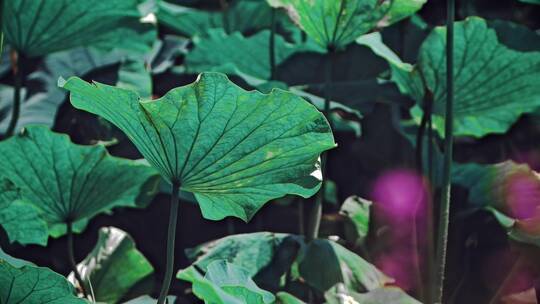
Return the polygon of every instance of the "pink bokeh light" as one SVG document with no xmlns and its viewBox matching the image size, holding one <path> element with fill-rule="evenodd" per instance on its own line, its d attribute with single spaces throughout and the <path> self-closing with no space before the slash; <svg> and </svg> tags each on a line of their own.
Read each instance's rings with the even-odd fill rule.
<svg viewBox="0 0 540 304">
<path fill-rule="evenodd" d="M 410 291 L 414 289 L 419 279 L 418 267 L 423 268 L 422 262 L 425 255 L 426 243 L 426 213 L 430 197 L 428 185 L 423 177 L 413 171 L 405 169 L 396 169 L 384 173 L 374 182 L 372 196 L 374 216 L 380 226 L 384 228 L 386 241 L 375 259 L 375 264 L 385 273 L 395 279 L 395 284 L 405 290 Z"/>
<path fill-rule="evenodd" d="M 413 171 L 403 169 L 399 169 L 386 172 L 379 177 L 374 183 L 372 195 L 372 200 L 377 203 L 373 206 L 379 210 L 383 216 L 391 221 L 401 222 L 402 221 L 408 221 L 420 215 L 420 211 L 425 209 L 428 196 L 427 186 L 423 178 Z"/>
</svg>

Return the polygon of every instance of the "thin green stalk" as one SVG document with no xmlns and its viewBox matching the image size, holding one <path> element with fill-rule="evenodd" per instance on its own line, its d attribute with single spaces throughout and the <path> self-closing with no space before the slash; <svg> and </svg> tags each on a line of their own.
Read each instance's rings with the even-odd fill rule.
<svg viewBox="0 0 540 304">
<path fill-rule="evenodd" d="M 442 303 L 444 287 L 444 281 L 447 249 L 449 225 L 451 178 L 452 155 L 453 149 L 453 113 L 454 91 L 454 71 L 453 67 L 454 55 L 454 29 L 455 7 L 455 0 L 447 0 L 447 43 L 446 47 L 447 65 L 447 93 L 445 123 L 445 144 L 443 174 L 443 180 L 441 196 L 438 236 L 437 249 L 437 260 L 436 295 L 435 299 L 436 303 Z"/>
<path fill-rule="evenodd" d="M 67 225 L 67 245 L 68 255 L 70 266 L 74 274 L 75 278 L 79 284 L 81 290 L 85 298 L 88 298 L 88 293 L 86 292 L 84 282 L 78 270 L 74 255 L 74 250 L 73 231 L 72 222 L 68 222 Z"/>
<path fill-rule="evenodd" d="M 21 90 L 23 79 L 23 62 L 24 60 L 20 53 L 13 51 L 11 56 L 12 60 L 12 67 L 14 79 L 14 95 L 11 116 L 8 127 L 5 134 L 6 138 L 13 135 L 19 119 L 20 114 L 21 100 Z"/>
<path fill-rule="evenodd" d="M 271 12 L 271 32 L 269 44 L 270 68 L 271 71 L 270 80 L 274 80 L 275 78 L 276 67 L 275 48 L 275 43 L 276 21 L 276 9 L 272 7 Z"/>
<path fill-rule="evenodd" d="M 169 217 L 167 245 L 166 271 L 158 300 L 158 304 L 164 304 L 166 300 L 172 279 L 174 270 L 174 255 L 176 232 L 177 221 L 178 217 L 179 203 L 179 194 L 180 184 L 174 181 L 172 184 L 171 203 Z"/>
<path fill-rule="evenodd" d="M 321 187 L 316 197 L 314 205 L 309 218 L 309 225 L 306 237 L 308 241 L 318 238 L 322 212 L 322 205 L 324 200 L 325 186 L 327 174 L 327 154 L 325 151 L 321 157 L 322 183 Z M 332 71 L 335 52 L 334 48 L 329 48 L 328 57 L 326 62 L 324 96 L 325 95 L 324 109 L 323 112 L 331 127 L 332 127 L 330 116 L 330 106 L 332 83 Z"/>
<path fill-rule="evenodd" d="M 428 120 L 428 173 L 430 197 L 426 203 L 426 232 L 427 236 L 426 240 L 427 244 L 426 253 L 427 264 L 426 273 L 427 293 L 424 301 L 427 303 L 433 303 L 434 287 L 435 255 L 434 257 L 435 249 L 435 235 L 434 226 L 435 228 L 434 211 L 435 192 L 436 186 L 433 177 L 433 127 L 431 118 L 431 114 Z"/>
</svg>

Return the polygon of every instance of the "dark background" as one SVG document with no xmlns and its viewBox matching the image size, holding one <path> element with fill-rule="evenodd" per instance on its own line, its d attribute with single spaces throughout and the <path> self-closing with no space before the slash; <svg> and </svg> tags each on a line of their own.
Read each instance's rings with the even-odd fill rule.
<svg viewBox="0 0 540 304">
<path fill-rule="evenodd" d="M 415 154 L 413 146 L 390 122 L 397 116 L 405 116 L 412 101 L 407 100 L 396 103 L 377 103 L 364 113 L 362 124 L 362 136 L 357 138 L 347 133 L 336 133 L 336 139 L 339 147 L 329 153 L 329 178 L 336 182 L 340 203 L 350 195 L 369 196 L 372 183 L 385 170 L 395 168 L 415 168 Z M 512 247 L 501 227 L 486 213 L 465 214 L 466 193 L 464 189 L 454 188 L 453 195 L 448 286 L 447 290 L 453 292 L 457 290 L 455 303 L 481 303 L 489 298 L 499 278 L 493 278 L 494 282 L 488 283 L 482 276 L 486 261 L 497 252 L 508 250 Z M 76 258 L 80 262 L 96 243 L 99 227 L 114 226 L 126 231 L 136 240 L 138 248 L 149 260 L 155 268 L 156 279 L 160 281 L 164 273 L 166 239 L 169 199 L 168 194 L 158 194 L 146 210 L 119 209 L 110 215 L 100 215 L 92 220 L 84 232 L 75 238 Z M 297 220 L 298 206 L 268 203 L 249 224 L 236 219 L 214 222 L 203 219 L 197 205 L 190 202 L 182 202 L 177 232 L 176 255 L 176 270 L 190 265 L 182 250 L 233 233 L 265 231 L 299 233 L 299 225 Z M 533 116 L 523 116 L 507 134 L 487 137 L 480 140 L 457 139 L 455 149 L 455 160 L 463 162 L 471 161 L 483 163 L 491 163 L 512 158 L 523 161 L 516 157 L 515 151 L 527 151 L 529 165 L 540 170 L 540 118 Z M 527 5 L 514 0 L 457 1 L 457 18 L 461 19 L 471 15 L 478 15 L 488 19 L 501 19 L 513 21 L 527 26 L 532 29 L 540 29 L 540 6 Z M 67 275 L 70 271 L 67 261 L 66 238 L 50 239 L 48 247 L 9 245 L 4 232 L 0 230 L 0 246 L 10 254 Z M 101 137 L 103 131 L 96 129 L 97 121 L 92 115 L 76 110 L 66 101 L 57 115 L 54 131 L 69 133 L 75 143 L 88 143 Z M 154 95 L 160 96 L 172 88 L 190 83 L 195 79 L 195 75 L 178 76 L 164 73 L 154 79 Z M 445 24 L 446 1 L 430 0 L 419 13 L 430 26 Z M 131 158 L 141 157 L 133 146 L 118 132 L 112 133 L 120 138 L 120 143 L 109 149 L 113 155 Z M 323 233 L 329 233 L 340 219 L 336 216 L 339 206 L 326 204 L 324 212 Z M 83 78 L 106 82 L 114 82 L 116 66 L 112 66 L 93 72 Z M 219 9 L 218 1 L 176 1 L 182 4 L 212 10 Z M 187 285 L 175 279 L 171 290 L 172 294 L 183 295 Z M 39 59 L 31 61 L 28 74 L 41 64 Z M 499 266 L 503 275 L 511 266 L 501 262 Z M 305 200 L 304 211 L 308 213 L 312 200 Z M 12 83 L 11 75 L 7 75 L 0 82 Z M 186 304 L 194 300 L 188 296 L 182 296 Z M 160 35 L 167 33 L 168 29 L 160 29 Z M 405 36 L 399 39 L 410 39 L 404 30 Z M 406 26 L 403 22 L 395 28 Z"/>
</svg>

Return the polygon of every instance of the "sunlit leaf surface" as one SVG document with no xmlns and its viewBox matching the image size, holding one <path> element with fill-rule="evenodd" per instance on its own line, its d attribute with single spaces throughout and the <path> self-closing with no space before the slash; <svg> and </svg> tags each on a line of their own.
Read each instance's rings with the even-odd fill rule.
<svg viewBox="0 0 540 304">
<path fill-rule="evenodd" d="M 248 92 L 230 82 L 225 75 L 216 73 L 203 73 L 194 84 L 171 90 L 161 98 L 153 101 L 141 101 L 138 95 L 134 92 L 97 83 L 91 84 L 77 78 L 71 78 L 62 85 L 71 92 L 71 102 L 75 107 L 100 115 L 124 131 L 145 157 L 169 182 L 180 183 L 183 190 L 194 193 L 205 218 L 216 220 L 229 216 L 235 216 L 247 221 L 266 201 L 289 194 L 293 194 L 308 197 L 316 193 L 320 185 L 319 154 L 335 146 L 329 126 L 323 115 L 303 99 L 285 91 L 275 90 L 267 95 L 256 92 Z"/>
</svg>

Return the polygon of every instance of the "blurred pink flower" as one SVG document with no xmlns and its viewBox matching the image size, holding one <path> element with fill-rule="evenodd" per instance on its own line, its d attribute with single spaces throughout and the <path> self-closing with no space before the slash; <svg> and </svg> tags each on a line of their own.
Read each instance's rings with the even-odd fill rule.
<svg viewBox="0 0 540 304">
<path fill-rule="evenodd" d="M 413 171 L 403 169 L 399 169 L 386 172 L 379 177 L 375 182 L 373 187 L 372 198 L 374 202 L 374 208 L 379 211 L 383 217 L 396 222 L 410 221 L 416 216 L 423 214 L 425 210 L 428 194 L 427 188 L 423 178 Z"/>
<path fill-rule="evenodd" d="M 521 220 L 531 218 L 535 216 L 537 207 L 540 206 L 540 180 L 533 171 L 519 171 L 508 176 L 505 182 L 505 187 L 504 192 L 506 205 L 511 217 Z"/>
<path fill-rule="evenodd" d="M 373 211 L 377 224 L 382 228 L 386 242 L 382 245 L 374 263 L 386 274 L 395 279 L 396 285 L 407 291 L 415 288 L 419 275 L 417 267 L 422 268 L 421 262 L 425 253 L 426 241 L 426 212 L 430 196 L 427 184 L 422 176 L 411 170 L 399 169 L 385 172 L 375 181 L 371 197 L 373 202 Z"/>
<path fill-rule="evenodd" d="M 416 280 L 416 274 L 415 269 L 416 265 L 413 259 L 415 253 L 410 248 L 400 247 L 393 247 L 388 251 L 381 254 L 375 259 L 375 264 L 381 271 L 395 280 L 394 286 L 395 285 L 406 291 L 410 291 L 415 288 Z"/>
</svg>

